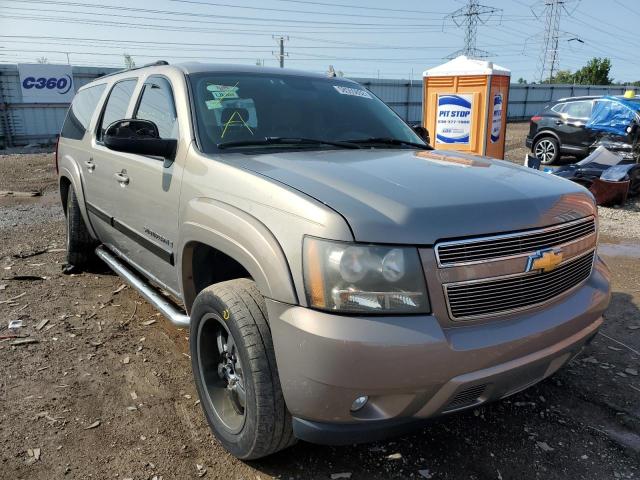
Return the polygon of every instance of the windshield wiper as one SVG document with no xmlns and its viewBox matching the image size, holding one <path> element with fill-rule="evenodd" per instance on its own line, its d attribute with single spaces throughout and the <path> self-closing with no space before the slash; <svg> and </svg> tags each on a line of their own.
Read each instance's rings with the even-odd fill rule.
<svg viewBox="0 0 640 480">
<path fill-rule="evenodd" d="M 405 145 L 426 149 L 431 149 L 427 144 L 419 144 L 421 143 L 407 141 L 400 139 L 388 137 L 369 137 L 371 138 L 357 139 L 353 139 L 345 140 L 345 142 L 353 143 L 358 144 L 373 144 L 396 145 L 400 146 Z"/>
<path fill-rule="evenodd" d="M 217 145 L 217 149 L 224 149 L 237 147 L 252 146 L 281 145 L 279 144 L 300 145 L 328 145 L 352 149 L 362 148 L 357 144 L 345 141 L 332 141 L 308 138 L 292 137 L 263 137 L 265 138 L 248 140 L 224 142 Z"/>
</svg>

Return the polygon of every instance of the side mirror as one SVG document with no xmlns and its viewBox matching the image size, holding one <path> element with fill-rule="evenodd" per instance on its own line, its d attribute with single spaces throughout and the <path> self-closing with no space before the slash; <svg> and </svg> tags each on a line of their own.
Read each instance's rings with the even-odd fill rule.
<svg viewBox="0 0 640 480">
<path fill-rule="evenodd" d="M 103 139 L 104 145 L 111 150 L 136 154 L 154 156 L 169 160 L 174 160 L 177 147 L 177 140 L 173 139 L 161 139 L 159 135 L 159 131 L 155 123 L 147 120 L 133 119 L 124 119 L 115 121 L 108 126 L 105 132 Z"/>
<path fill-rule="evenodd" d="M 430 135 L 428 130 L 424 127 L 423 126 L 418 124 L 419 125 L 413 125 L 412 128 L 416 134 L 428 144 L 430 145 L 431 141 L 430 140 Z"/>
</svg>

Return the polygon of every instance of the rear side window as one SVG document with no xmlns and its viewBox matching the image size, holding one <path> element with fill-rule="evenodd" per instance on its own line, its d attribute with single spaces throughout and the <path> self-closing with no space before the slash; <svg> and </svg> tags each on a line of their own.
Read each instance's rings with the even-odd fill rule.
<svg viewBox="0 0 640 480">
<path fill-rule="evenodd" d="M 73 100 L 62 128 L 61 137 L 77 140 L 82 139 L 89 125 L 91 119 L 99 101 L 107 85 L 103 84 L 84 89 L 77 93 Z"/>
<path fill-rule="evenodd" d="M 556 113 L 561 113 L 566 104 L 564 103 L 560 103 L 558 104 L 557 104 L 552 107 L 551 108 L 552 111 Z"/>
<path fill-rule="evenodd" d="M 563 112 L 570 118 L 585 119 L 590 117 L 593 105 L 592 101 L 577 101 L 577 102 L 569 102 Z"/>
<path fill-rule="evenodd" d="M 157 126 L 159 131 L 160 137 L 164 139 L 177 139 L 178 135 L 178 127 L 177 118 L 173 95 L 171 87 L 169 83 L 165 78 L 152 76 L 144 84 L 137 110 L 134 116 L 134 118 L 148 120 L 154 122 Z"/>
<path fill-rule="evenodd" d="M 131 79 L 118 82 L 114 85 L 110 93 L 105 106 L 99 131 L 98 132 L 98 139 L 102 139 L 105 130 L 113 121 L 124 119 L 134 90 L 137 83 L 137 79 Z"/>
</svg>

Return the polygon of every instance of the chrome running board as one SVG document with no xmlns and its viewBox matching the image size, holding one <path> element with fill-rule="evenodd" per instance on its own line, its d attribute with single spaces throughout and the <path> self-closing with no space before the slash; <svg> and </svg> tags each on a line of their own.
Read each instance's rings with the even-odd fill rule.
<svg viewBox="0 0 640 480">
<path fill-rule="evenodd" d="M 133 271 L 103 246 L 98 246 L 95 251 L 98 257 L 104 261 L 108 266 L 126 282 L 135 289 L 149 302 L 155 307 L 173 324 L 179 327 L 189 327 L 190 322 L 190 318 L 174 304 L 162 295 L 150 284 L 139 275 Z"/>
</svg>

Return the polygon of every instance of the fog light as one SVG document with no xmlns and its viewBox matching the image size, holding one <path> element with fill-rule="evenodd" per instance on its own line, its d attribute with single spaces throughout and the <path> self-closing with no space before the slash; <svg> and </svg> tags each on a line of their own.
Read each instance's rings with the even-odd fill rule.
<svg viewBox="0 0 640 480">
<path fill-rule="evenodd" d="M 366 404 L 368 400 L 368 396 L 360 396 L 355 399 L 352 404 L 351 409 L 352 412 L 355 412 L 363 408 Z"/>
</svg>

